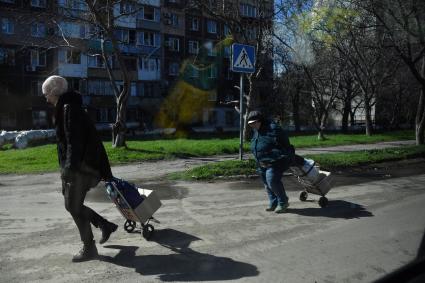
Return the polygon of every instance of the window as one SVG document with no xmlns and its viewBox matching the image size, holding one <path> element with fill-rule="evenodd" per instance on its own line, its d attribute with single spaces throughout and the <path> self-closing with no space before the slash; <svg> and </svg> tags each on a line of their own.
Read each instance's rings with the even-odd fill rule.
<svg viewBox="0 0 425 283">
<path fill-rule="evenodd" d="M 33 23 L 31 26 L 31 36 L 36 37 L 45 37 L 46 35 L 46 28 L 44 23 Z"/>
<path fill-rule="evenodd" d="M 136 43 L 136 31 L 134 30 L 120 29 L 118 29 L 114 31 L 114 35 L 115 37 L 120 43 L 125 44 L 135 45 Z"/>
<path fill-rule="evenodd" d="M 199 50 L 199 45 L 198 41 L 189 41 L 189 53 L 194 54 L 198 54 Z"/>
<path fill-rule="evenodd" d="M 235 115 L 233 111 L 226 111 L 225 114 L 225 124 L 228 126 L 234 126 L 235 124 Z"/>
<path fill-rule="evenodd" d="M 171 51 L 179 51 L 179 40 L 178 38 L 174 38 L 170 37 L 168 41 L 168 49 Z"/>
<path fill-rule="evenodd" d="M 106 108 L 100 108 L 98 109 L 97 110 L 97 116 L 96 118 L 97 122 L 105 123 L 108 122 L 108 109 Z"/>
<path fill-rule="evenodd" d="M 173 63 L 170 63 L 169 68 L 169 75 L 174 76 L 178 75 L 179 71 L 179 63 L 175 62 L 171 62 Z"/>
<path fill-rule="evenodd" d="M 216 56 L 216 50 L 215 52 L 213 42 L 209 41 L 207 42 L 206 42 L 205 46 L 208 51 L 208 56 Z"/>
<path fill-rule="evenodd" d="M 59 50 L 58 57 L 59 55 L 59 63 L 68 64 L 81 64 L 81 52 L 79 51 L 73 50 L 69 50 L 61 49 L 63 50 Z"/>
<path fill-rule="evenodd" d="M 15 64 L 15 51 L 14 49 L 6 48 L 0 48 L 0 65 L 5 65 L 14 66 Z"/>
<path fill-rule="evenodd" d="M 250 27 L 252 28 L 248 28 L 245 30 L 247 38 L 251 40 L 255 40 L 257 36 L 257 32 L 255 27 Z"/>
<path fill-rule="evenodd" d="M 85 38 L 86 36 L 86 28 L 84 24 L 80 24 L 69 22 L 61 22 L 59 25 L 59 35 L 62 36 L 62 33 L 65 37 L 78 38 Z"/>
<path fill-rule="evenodd" d="M 155 85 L 154 83 L 144 82 L 142 83 L 141 84 L 141 96 L 146 97 L 154 97 L 155 95 Z"/>
<path fill-rule="evenodd" d="M 93 68 L 104 68 L 105 66 L 103 59 L 101 56 L 88 56 L 88 67 Z"/>
<path fill-rule="evenodd" d="M 212 64 L 208 70 L 208 77 L 212 79 L 218 78 L 217 77 L 217 67 L 213 65 Z"/>
<path fill-rule="evenodd" d="M 126 58 L 125 57 L 124 62 L 126 66 L 128 71 L 136 71 L 137 69 L 137 60 L 134 58 Z"/>
<path fill-rule="evenodd" d="M 214 125 L 217 123 L 217 111 L 213 110 L 209 110 L 208 121 L 209 124 Z"/>
<path fill-rule="evenodd" d="M 14 24 L 12 20 L 7 18 L 2 18 L 1 21 L 1 32 L 5 34 L 13 34 L 14 32 Z"/>
<path fill-rule="evenodd" d="M 11 128 L 16 127 L 17 122 L 17 118 L 16 112 L 8 112 L 4 113 L 0 113 L 0 127 L 3 128 L 9 127 Z"/>
<path fill-rule="evenodd" d="M 136 43 L 136 31 L 134 30 L 129 30 L 128 33 L 129 33 L 128 37 L 129 41 L 128 39 L 128 44 L 133 45 L 137 44 Z"/>
<path fill-rule="evenodd" d="M 134 5 L 132 3 L 124 2 L 124 1 L 120 3 L 120 14 L 129 14 L 133 12 L 134 10 Z"/>
<path fill-rule="evenodd" d="M 48 126 L 48 122 L 47 111 L 32 111 L 32 118 L 33 126 L 37 128 L 43 127 L 47 127 Z"/>
<path fill-rule="evenodd" d="M 179 18 L 177 14 L 173 13 L 172 12 L 170 16 L 171 24 L 174 27 L 178 27 L 179 25 Z"/>
<path fill-rule="evenodd" d="M 155 19 L 155 8 L 151 6 L 144 6 L 143 9 L 143 19 L 145 20 L 149 20 L 154 21 Z"/>
<path fill-rule="evenodd" d="M 31 6 L 34 7 L 45 8 L 46 6 L 46 0 L 31 0 Z"/>
<path fill-rule="evenodd" d="M 85 2 L 81 0 L 58 0 L 58 6 L 65 8 L 76 10 L 85 11 L 89 10 L 88 9 Z"/>
<path fill-rule="evenodd" d="M 150 32 L 144 32 L 144 36 L 143 39 L 144 45 L 153 46 L 154 46 L 154 33 Z"/>
<path fill-rule="evenodd" d="M 226 79 L 228 80 L 232 80 L 233 78 L 233 73 L 231 69 L 229 68 L 227 68 L 226 75 Z"/>
<path fill-rule="evenodd" d="M 194 31 L 198 31 L 199 29 L 199 19 L 195 17 L 193 17 L 191 21 L 190 30 Z"/>
<path fill-rule="evenodd" d="M 144 31 L 146 32 L 137 32 L 137 45 L 153 46 L 158 47 L 161 45 L 160 36 L 160 34 L 158 33 L 150 32 Z"/>
<path fill-rule="evenodd" d="M 90 95 L 110 95 L 110 96 L 114 95 L 112 86 L 111 85 L 110 81 L 104 80 L 89 80 L 88 83 L 87 87 L 88 89 L 87 93 Z"/>
<path fill-rule="evenodd" d="M 226 25 L 224 25 L 224 35 L 227 36 L 231 35 L 231 33 L 230 28 Z"/>
<path fill-rule="evenodd" d="M 117 40 L 121 43 L 129 43 L 129 32 L 128 30 L 118 29 L 114 31 L 114 35 L 116 39 Z"/>
<path fill-rule="evenodd" d="M 155 58 L 150 58 L 152 59 L 141 59 L 140 62 L 140 69 L 141 69 L 147 72 L 155 72 L 159 70 L 159 59 Z"/>
<path fill-rule="evenodd" d="M 31 50 L 31 66 L 46 66 L 46 53 L 45 51 L 35 50 Z"/>
<path fill-rule="evenodd" d="M 81 53 L 80 51 L 68 50 L 66 56 L 68 65 L 69 64 L 81 64 Z"/>
<path fill-rule="evenodd" d="M 229 46 L 225 46 L 224 49 L 224 57 L 226 58 L 230 58 L 230 47 Z"/>
<path fill-rule="evenodd" d="M 207 20 L 207 29 L 208 33 L 217 33 L 217 22 L 212 20 Z"/>
<path fill-rule="evenodd" d="M 257 10 L 255 6 L 247 4 L 240 4 L 240 13 L 242 16 L 251 17 L 255 18 L 257 15 Z"/>
<path fill-rule="evenodd" d="M 42 93 L 42 85 L 43 81 L 32 81 L 31 84 L 31 94 L 34 96 L 40 96 L 44 95 Z"/>
<path fill-rule="evenodd" d="M 191 78 L 198 78 L 199 76 L 199 71 L 196 66 L 193 66 L 192 64 L 192 71 L 190 75 Z"/>
</svg>

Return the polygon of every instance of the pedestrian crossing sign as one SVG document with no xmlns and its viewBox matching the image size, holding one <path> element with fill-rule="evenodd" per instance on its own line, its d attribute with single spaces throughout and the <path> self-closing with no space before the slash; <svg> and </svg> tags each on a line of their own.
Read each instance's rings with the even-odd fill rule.
<svg viewBox="0 0 425 283">
<path fill-rule="evenodd" d="M 232 47 L 232 61 L 231 70 L 234 72 L 253 73 L 255 70 L 255 50 L 254 46 L 239 44 L 233 44 Z"/>
</svg>

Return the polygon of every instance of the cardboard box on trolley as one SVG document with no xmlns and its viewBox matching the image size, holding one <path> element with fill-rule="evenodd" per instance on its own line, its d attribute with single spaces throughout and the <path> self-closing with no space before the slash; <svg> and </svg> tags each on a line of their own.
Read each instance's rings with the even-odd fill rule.
<svg viewBox="0 0 425 283">
<path fill-rule="evenodd" d="M 156 192 L 155 191 L 136 187 L 129 183 L 118 179 L 115 181 L 107 184 L 107 193 L 125 219 L 143 223 L 150 219 L 155 212 L 160 208 L 162 204 Z"/>
<path fill-rule="evenodd" d="M 137 207 L 133 209 L 136 214 L 141 222 L 145 222 L 160 208 L 162 204 L 156 192 L 155 191 L 146 189 L 138 188 L 139 193 L 144 199 Z"/>
<path fill-rule="evenodd" d="M 138 192 L 143 200 L 140 204 L 133 208 L 131 208 L 126 205 L 117 205 L 120 211 L 125 218 L 132 221 L 144 223 L 160 208 L 162 204 L 158 197 L 156 192 L 152 190 L 137 188 Z"/>
</svg>

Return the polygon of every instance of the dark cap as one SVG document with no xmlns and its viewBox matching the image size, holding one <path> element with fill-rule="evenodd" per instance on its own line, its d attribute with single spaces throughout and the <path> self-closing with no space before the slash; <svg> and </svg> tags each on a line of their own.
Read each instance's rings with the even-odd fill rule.
<svg viewBox="0 0 425 283">
<path fill-rule="evenodd" d="M 249 124 L 257 121 L 261 121 L 263 118 L 263 116 L 261 112 L 256 110 L 249 112 L 247 119 L 247 123 Z"/>
</svg>

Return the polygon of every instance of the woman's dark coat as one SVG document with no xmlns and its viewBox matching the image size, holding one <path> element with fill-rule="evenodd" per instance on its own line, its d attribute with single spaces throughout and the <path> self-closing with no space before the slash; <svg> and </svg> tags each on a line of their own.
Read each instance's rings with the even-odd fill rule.
<svg viewBox="0 0 425 283">
<path fill-rule="evenodd" d="M 70 91 L 60 96 L 56 105 L 55 122 L 57 142 L 58 158 L 61 169 L 62 177 L 65 181 L 78 173 L 91 177 L 92 181 L 90 187 L 98 183 L 101 179 L 108 180 L 112 177 L 111 169 L 106 152 L 93 123 L 86 112 L 82 107 L 82 98 L 79 93 Z"/>
</svg>

